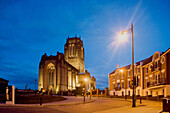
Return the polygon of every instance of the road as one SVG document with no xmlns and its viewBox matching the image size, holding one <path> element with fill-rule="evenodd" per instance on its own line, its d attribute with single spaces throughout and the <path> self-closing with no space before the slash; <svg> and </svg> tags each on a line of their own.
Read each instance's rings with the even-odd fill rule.
<svg viewBox="0 0 170 113">
<path fill-rule="evenodd" d="M 105 98 L 92 98 L 96 101 L 89 103 L 83 104 L 81 103 L 72 105 L 72 104 L 67 105 L 65 104 L 58 105 L 52 104 L 54 105 L 35 106 L 14 106 L 10 107 L 6 106 L 0 106 L 0 113 L 90 113 L 94 112 L 99 113 L 97 112 L 106 113 L 112 112 L 116 113 L 120 113 L 124 112 L 125 113 L 130 112 L 146 113 L 146 111 L 153 111 L 148 113 L 156 113 L 160 111 L 162 107 L 161 106 L 161 102 L 151 101 L 143 101 L 143 104 L 140 105 L 138 100 L 137 102 L 137 107 L 134 109 L 132 109 L 131 104 L 132 104 L 131 100 L 126 101 L 123 99 L 119 99 L 113 98 L 115 99 Z M 146 110 L 144 111 L 142 112 L 142 110 Z"/>
</svg>

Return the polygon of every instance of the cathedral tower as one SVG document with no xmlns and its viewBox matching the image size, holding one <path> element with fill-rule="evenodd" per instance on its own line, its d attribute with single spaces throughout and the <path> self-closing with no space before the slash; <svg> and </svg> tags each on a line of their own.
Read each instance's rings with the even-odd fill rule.
<svg viewBox="0 0 170 113">
<path fill-rule="evenodd" d="M 77 69 L 78 69 L 80 73 L 84 73 L 85 71 L 85 65 L 84 60 L 85 62 L 84 57 L 85 55 L 84 54 L 83 41 L 81 41 L 80 37 L 74 36 L 76 37 L 70 37 L 72 38 L 68 37 L 68 38 L 65 45 L 64 52 L 65 56 L 65 60 Z"/>
</svg>

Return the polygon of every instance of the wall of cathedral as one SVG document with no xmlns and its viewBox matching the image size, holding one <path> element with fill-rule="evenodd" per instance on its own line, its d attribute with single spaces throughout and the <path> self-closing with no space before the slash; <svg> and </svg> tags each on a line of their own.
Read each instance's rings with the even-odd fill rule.
<svg viewBox="0 0 170 113">
<path fill-rule="evenodd" d="M 76 35 L 75 37 L 69 38 L 69 36 L 67 40 L 64 49 L 64 54 L 57 52 L 57 55 L 55 56 L 51 56 L 53 55 L 47 56 L 45 53 L 41 58 L 41 60 L 39 66 L 39 83 L 38 87 L 39 91 L 42 89 L 46 91 L 52 91 L 53 94 L 55 94 L 59 92 L 60 91 L 75 90 L 77 86 L 78 87 L 85 87 L 87 91 L 88 90 L 92 89 L 96 89 L 96 80 L 93 76 L 91 79 L 91 76 L 89 72 L 86 70 L 85 72 L 85 60 L 84 56 L 85 56 L 84 52 L 83 41 L 79 38 Z M 88 81 L 85 81 L 85 79 L 88 79 Z"/>
<path fill-rule="evenodd" d="M 68 38 L 66 43 L 65 45 L 64 52 L 65 56 L 65 60 L 72 65 L 77 69 L 81 72 L 79 73 L 85 72 L 84 56 L 84 52 L 83 43 L 80 38 L 76 37 L 72 37 L 74 38 Z"/>
<path fill-rule="evenodd" d="M 76 89 L 76 75 L 78 74 L 78 70 L 71 65 L 65 61 L 64 56 L 62 53 L 57 53 L 57 55 L 55 56 L 48 56 L 45 54 L 42 56 L 39 67 L 39 92 L 42 89 L 46 91 L 52 91 L 53 94 L 57 94 L 58 92 L 62 90 L 63 91 L 72 90 Z"/>
</svg>

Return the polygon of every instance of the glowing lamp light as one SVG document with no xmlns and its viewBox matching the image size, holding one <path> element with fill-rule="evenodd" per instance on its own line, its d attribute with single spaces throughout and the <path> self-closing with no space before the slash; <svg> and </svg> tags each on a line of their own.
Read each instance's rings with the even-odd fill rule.
<svg viewBox="0 0 170 113">
<path fill-rule="evenodd" d="M 121 33 L 119 32 L 116 37 L 117 37 L 117 39 L 118 43 L 127 42 L 128 41 L 128 37 L 129 37 L 127 32 L 123 32 L 123 30 Z"/>
<path fill-rule="evenodd" d="M 88 81 L 87 77 L 86 79 L 85 77 L 84 81 Z"/>
</svg>

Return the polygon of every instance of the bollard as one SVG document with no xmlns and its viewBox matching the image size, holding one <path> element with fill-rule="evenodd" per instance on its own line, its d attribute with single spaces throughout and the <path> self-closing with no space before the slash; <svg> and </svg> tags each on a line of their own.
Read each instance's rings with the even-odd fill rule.
<svg viewBox="0 0 170 113">
<path fill-rule="evenodd" d="M 140 96 L 140 104 L 142 104 L 142 98 Z"/>
<path fill-rule="evenodd" d="M 85 103 L 85 94 L 84 96 L 84 105 Z"/>
<path fill-rule="evenodd" d="M 42 105 L 42 97 L 40 97 L 40 105 Z"/>
</svg>

